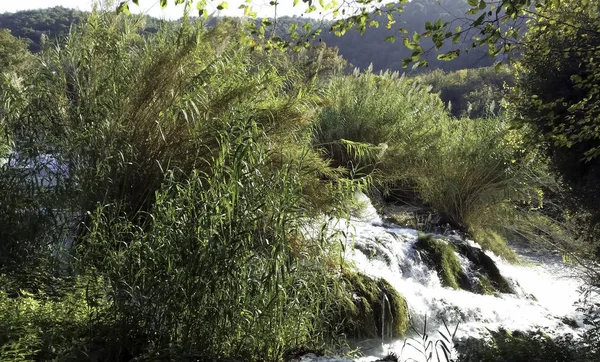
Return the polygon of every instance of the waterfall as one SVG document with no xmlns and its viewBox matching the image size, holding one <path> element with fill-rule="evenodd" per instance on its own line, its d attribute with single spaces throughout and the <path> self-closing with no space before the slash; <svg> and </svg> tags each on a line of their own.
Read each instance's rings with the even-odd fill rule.
<svg viewBox="0 0 600 362">
<path fill-rule="evenodd" d="M 492 329 L 505 328 L 511 330 L 528 330 L 540 328 L 552 335 L 577 332 L 566 320 L 574 321 L 582 328 L 583 322 L 574 305 L 580 297 L 578 289 L 582 284 L 574 275 L 575 267 L 563 263 L 558 255 L 527 255 L 525 250 L 516 250 L 522 261 L 522 265 L 511 265 L 486 250 L 485 254 L 494 261 L 498 269 L 510 286 L 512 293 L 497 293 L 493 295 L 477 294 L 466 290 L 444 287 L 437 272 L 427 266 L 415 245 L 419 236 L 416 230 L 402 228 L 396 225 L 386 225 L 365 196 L 358 195 L 359 199 L 367 204 L 362 214 L 348 221 L 337 220 L 334 228 L 344 231 L 345 257 L 362 273 L 375 278 L 383 278 L 407 300 L 412 325 L 419 331 L 427 322 L 430 336 L 440 335 L 435 330 L 440 327 L 442 318 L 453 329 L 458 325 L 457 338 L 480 337 L 486 335 L 486 328 Z M 422 356 L 405 346 L 404 340 L 391 340 L 385 337 L 385 318 L 390 318 L 391 313 L 383 313 L 381 340 L 356 341 L 356 346 L 361 347 L 366 355 L 358 361 L 373 361 L 392 352 L 400 356 L 401 361 L 411 357 L 420 362 Z M 457 258 L 469 278 L 475 278 L 475 267 L 469 259 L 457 253 Z M 472 241 L 453 236 L 445 238 L 450 242 L 460 242 L 480 251 L 480 247 Z M 330 357 L 322 361 L 347 361 Z M 382 306 L 389 303 L 383 293 Z"/>
</svg>

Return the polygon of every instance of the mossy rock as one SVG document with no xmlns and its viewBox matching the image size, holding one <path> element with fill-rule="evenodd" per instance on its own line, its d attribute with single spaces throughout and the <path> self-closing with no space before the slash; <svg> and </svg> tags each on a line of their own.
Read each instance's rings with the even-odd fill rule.
<svg viewBox="0 0 600 362">
<path fill-rule="evenodd" d="M 478 278 L 477 283 L 477 288 L 476 292 L 480 294 L 489 295 L 496 295 L 498 294 L 496 289 L 490 280 L 484 275 L 483 275 Z"/>
<path fill-rule="evenodd" d="M 408 306 L 404 298 L 386 281 L 380 278 L 375 279 L 361 273 L 344 270 L 342 275 L 347 291 L 354 298 L 346 301 L 340 311 L 341 331 L 350 337 L 361 338 L 373 338 L 381 335 L 396 337 L 403 336 L 408 326 Z M 385 298 L 385 307 L 382 303 Z"/>
<path fill-rule="evenodd" d="M 469 260 L 474 267 L 479 278 L 478 287 L 475 291 L 484 294 L 496 294 L 496 292 L 507 293 L 515 293 L 507 281 L 501 274 L 500 271 L 493 260 L 481 249 L 472 246 L 465 242 L 455 242 L 454 245 L 458 252 Z"/>
<path fill-rule="evenodd" d="M 455 253 L 455 249 L 452 245 L 436 239 L 431 235 L 420 234 L 415 246 L 420 251 L 424 261 L 430 268 L 435 269 L 444 286 L 456 289 L 473 290 L 472 286 Z"/>
</svg>

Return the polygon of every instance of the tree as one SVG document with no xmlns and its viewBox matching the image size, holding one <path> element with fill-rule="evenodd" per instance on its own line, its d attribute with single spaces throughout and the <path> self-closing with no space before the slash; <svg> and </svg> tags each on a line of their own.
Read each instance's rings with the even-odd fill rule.
<svg viewBox="0 0 600 362">
<path fill-rule="evenodd" d="M 27 43 L 23 40 L 14 37 L 8 29 L 0 29 L 0 74 L 9 71 L 17 71 L 20 73 L 28 64 L 31 60 L 31 55 L 27 49 Z"/>
<path fill-rule="evenodd" d="M 52 8 L 31 10 L 0 14 L 0 28 L 9 28 L 15 37 L 28 39 L 28 43 L 30 51 L 37 52 L 41 50 L 41 43 L 43 36 L 47 37 L 49 41 L 53 42 L 56 38 L 64 37 L 69 33 L 71 26 L 84 18 L 85 12 L 79 11 L 58 6 Z"/>
<path fill-rule="evenodd" d="M 530 20 L 529 29 L 522 43 L 523 52 L 516 68 L 516 87 L 513 92 L 512 99 L 522 124 L 531 125 L 536 131 L 535 143 L 539 144 L 548 152 L 555 168 L 573 190 L 572 196 L 594 214 L 593 224 L 600 222 L 600 211 L 598 207 L 600 200 L 600 93 L 600 33 L 599 0 L 586 1 L 563 1 L 562 7 L 542 10 Z"/>
</svg>

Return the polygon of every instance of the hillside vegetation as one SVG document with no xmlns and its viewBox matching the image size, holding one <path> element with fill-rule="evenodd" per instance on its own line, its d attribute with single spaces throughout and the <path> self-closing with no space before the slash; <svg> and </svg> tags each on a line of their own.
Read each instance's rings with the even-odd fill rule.
<svg viewBox="0 0 600 362">
<path fill-rule="evenodd" d="M 155 27 L 142 17 L 98 10 L 79 18 L 79 14 L 48 16 L 49 30 L 34 27 L 24 14 L 5 15 L 17 28 L 0 31 L 0 302 L 0 361 L 94 360 L 99 361 L 187 361 L 206 360 L 283 361 L 303 351 L 343 353 L 350 338 L 374 338 L 382 335 L 403 336 L 411 322 L 405 298 L 385 281 L 360 274 L 344 258 L 340 238 L 327 221 L 347 218 L 359 206 L 353 197 L 359 190 L 393 204 L 409 203 L 429 210 L 440 218 L 436 232 L 462 232 L 508 262 L 519 262 L 508 241 L 520 241 L 549 247 L 586 264 L 591 290 L 600 279 L 593 261 L 598 259 L 593 206 L 564 202 L 570 191 L 567 174 L 555 164 L 562 145 L 538 141 L 549 133 L 560 133 L 546 117 L 544 102 L 531 109 L 522 94 L 537 94 L 535 58 L 560 70 L 563 59 L 547 59 L 548 53 L 533 51 L 518 68 L 464 70 L 450 74 L 439 70 L 413 77 L 390 70 L 379 72 L 375 68 L 393 67 L 385 63 L 351 71 L 342 46 L 337 49 L 319 45 L 298 51 L 259 48 L 244 19 L 221 18 L 213 27 L 189 18 Z M 583 343 L 568 346 L 542 340 L 535 334 L 520 336 L 492 335 L 498 345 L 476 340 L 465 344 L 475 357 L 511 354 L 505 343 L 542 355 L 548 345 L 553 355 L 578 355 L 582 362 L 597 353 L 599 323 L 592 318 Z M 459 288 L 465 276 L 454 247 L 423 235 L 419 243 L 446 287 Z M 589 135 L 593 119 L 575 118 L 577 106 L 595 108 L 595 85 L 595 62 L 586 58 L 590 69 L 573 88 L 589 91 L 564 112 Z M 595 138 L 572 138 L 571 145 L 582 142 L 589 160 L 594 160 Z M 501 292 L 509 289 L 499 273 L 487 270 L 488 282 Z M 60 46 L 44 46 L 34 38 L 47 31 Z M 409 3 L 425 12 L 429 2 Z M 386 304 L 393 319 L 383 323 Z M 494 293 L 496 289 L 482 285 L 480 293 Z M 53 14 L 61 8 L 30 14 Z M 599 24 L 592 11 L 588 22 Z M 32 43 L 14 36 L 31 36 Z"/>
</svg>

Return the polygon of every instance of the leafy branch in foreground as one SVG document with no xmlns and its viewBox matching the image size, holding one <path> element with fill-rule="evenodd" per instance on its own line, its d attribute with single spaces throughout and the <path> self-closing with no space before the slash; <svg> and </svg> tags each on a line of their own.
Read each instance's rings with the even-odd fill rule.
<svg viewBox="0 0 600 362">
<path fill-rule="evenodd" d="M 461 55 L 461 50 L 466 51 L 473 48 L 486 47 L 490 56 L 495 57 L 502 54 L 508 56 L 520 47 L 522 37 L 526 29 L 526 19 L 541 17 L 541 13 L 560 9 L 561 0 L 544 1 L 540 0 L 467 0 L 465 9 L 462 16 L 456 15 L 453 21 L 440 20 L 423 23 L 424 31 L 408 35 L 401 35 L 407 31 L 401 27 L 399 31 L 402 40 L 401 44 L 414 52 L 410 57 L 403 59 L 403 65 L 427 66 L 427 61 L 421 58 L 427 52 L 420 41 L 425 38 L 431 38 L 433 45 L 432 49 L 438 51 L 446 44 L 453 44 L 454 48 L 438 55 L 439 60 L 452 60 Z M 314 2 L 310 0 L 293 0 L 293 6 L 303 9 L 305 14 L 312 14 L 317 12 L 321 15 L 326 14 L 334 20 L 328 30 L 338 36 L 342 36 L 350 30 L 355 30 L 362 34 L 370 27 L 379 27 L 381 21 L 375 18 L 386 14 L 385 27 L 390 28 L 398 21 L 394 14 L 402 14 L 407 0 L 403 0 L 396 3 L 386 3 L 382 0 L 349 1 L 340 3 L 335 0 Z M 207 0 L 175 0 L 173 4 L 183 4 L 187 12 L 194 8 L 199 11 L 200 16 L 208 17 L 210 6 L 215 6 L 218 11 L 229 9 L 227 2 L 215 2 Z M 553 26 L 560 24 L 575 28 L 579 27 L 574 18 L 560 19 L 550 17 Z M 267 41 L 269 47 L 288 47 L 293 43 L 276 37 Z M 255 33 L 260 39 L 265 37 L 265 25 L 271 25 L 272 21 L 265 19 L 255 28 Z M 312 30 L 310 26 L 306 31 L 308 37 L 297 41 L 295 45 L 299 46 L 307 43 L 307 39 L 313 38 L 320 33 L 322 29 Z M 251 2 L 240 6 L 246 16 L 256 19 L 258 14 L 253 10 Z M 130 0 L 121 1 L 117 9 L 122 12 L 128 12 Z M 282 2 L 270 1 L 274 14 L 274 22 L 277 22 L 277 8 Z M 588 9 L 594 1 L 584 1 L 577 5 Z M 395 42 L 397 35 L 388 35 L 384 41 Z M 443 7 L 447 6 L 450 0 L 436 2 Z M 160 5 L 165 8 L 170 1 L 161 0 Z M 467 43 L 466 47 L 458 46 Z M 139 5 L 138 0 L 132 2 Z M 290 31 L 297 34 L 291 27 Z"/>
</svg>

